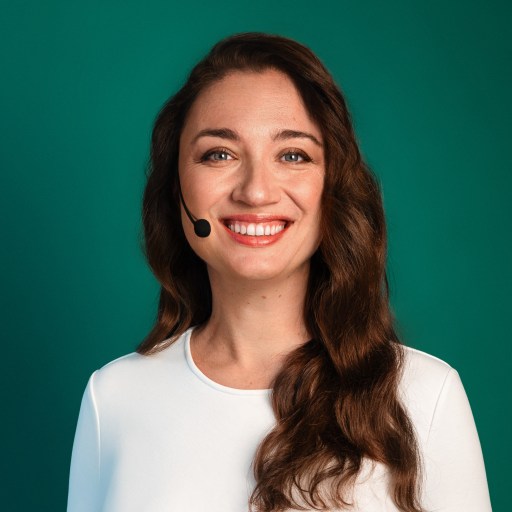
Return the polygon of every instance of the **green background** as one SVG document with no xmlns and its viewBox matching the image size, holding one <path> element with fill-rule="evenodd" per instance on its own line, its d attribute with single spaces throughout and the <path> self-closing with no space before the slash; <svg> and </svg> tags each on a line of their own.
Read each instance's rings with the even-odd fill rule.
<svg viewBox="0 0 512 512">
<path fill-rule="evenodd" d="M 236 32 L 263 31 L 295 38 L 317 53 L 346 94 L 364 156 L 381 181 L 389 231 L 388 269 L 394 309 L 403 341 L 447 361 L 459 371 L 469 397 L 481 439 L 494 510 L 507 510 L 510 473 L 510 397 L 509 392 L 511 291 L 511 156 L 506 144 L 511 116 L 511 3 L 503 1 L 433 1 L 349 2 L 261 1 L 250 5 L 238 2 L 106 1 L 26 1 L 4 2 L 0 12 L 1 92 L 0 216 L 2 224 L 1 273 L 2 351 L 2 467 L 0 504 L 7 511 L 56 511 L 65 509 L 70 456 L 81 397 L 89 374 L 110 360 L 133 351 L 152 324 L 156 312 L 158 287 L 140 252 L 140 208 L 151 125 L 160 106 L 180 86 L 193 64 L 219 39 Z"/>
</svg>

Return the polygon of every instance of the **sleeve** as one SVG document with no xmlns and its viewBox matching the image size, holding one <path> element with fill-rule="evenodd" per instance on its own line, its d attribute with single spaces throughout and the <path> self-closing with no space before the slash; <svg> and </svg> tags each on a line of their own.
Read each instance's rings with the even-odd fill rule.
<svg viewBox="0 0 512 512">
<path fill-rule="evenodd" d="M 67 512 L 92 512 L 99 511 L 101 507 L 99 501 L 100 494 L 99 490 L 100 476 L 100 435 L 99 420 L 94 392 L 95 371 L 90 377 L 83 395 L 73 444 L 70 468 Z"/>
<path fill-rule="evenodd" d="M 467 396 L 458 373 L 455 369 L 451 368 L 446 377 L 435 407 L 424 454 L 425 475 L 424 486 L 424 502 L 427 510 L 442 512 L 491 512 L 491 505 L 483 457 L 475 423 Z"/>
</svg>

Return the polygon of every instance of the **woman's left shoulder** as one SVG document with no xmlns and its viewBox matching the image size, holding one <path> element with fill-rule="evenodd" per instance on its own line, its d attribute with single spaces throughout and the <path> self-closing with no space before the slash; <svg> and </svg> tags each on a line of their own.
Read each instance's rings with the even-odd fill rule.
<svg viewBox="0 0 512 512">
<path fill-rule="evenodd" d="M 440 397 L 447 388 L 461 382 L 457 370 L 444 360 L 420 350 L 403 345 L 404 354 L 402 371 L 399 386 L 399 393 L 403 403 L 406 407 L 421 439 L 427 436 Z"/>
<path fill-rule="evenodd" d="M 433 355 L 409 346 L 402 345 L 404 355 L 403 362 L 402 382 L 408 387 L 412 385 L 431 386 L 441 385 L 451 371 L 456 371 L 449 363 Z"/>
<path fill-rule="evenodd" d="M 445 361 L 434 356 L 413 348 L 405 347 L 404 362 L 399 389 L 403 404 L 408 412 L 417 436 L 425 471 L 424 494 L 425 500 L 424 507 L 430 510 L 463 510 L 468 512 L 479 511 L 491 512 L 491 507 L 483 457 L 478 434 L 468 398 L 458 371 Z"/>
</svg>

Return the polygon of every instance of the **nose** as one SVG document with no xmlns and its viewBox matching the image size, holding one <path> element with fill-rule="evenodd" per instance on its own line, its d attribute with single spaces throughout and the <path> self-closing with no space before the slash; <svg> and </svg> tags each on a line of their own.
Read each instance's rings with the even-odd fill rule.
<svg viewBox="0 0 512 512">
<path fill-rule="evenodd" d="M 237 202 L 242 202 L 252 206 L 257 206 L 276 203 L 280 200 L 281 195 L 277 180 L 273 174 L 272 169 L 260 162 L 258 163 L 252 162 L 246 164 L 241 171 L 241 177 L 232 192 L 232 199 Z"/>
</svg>

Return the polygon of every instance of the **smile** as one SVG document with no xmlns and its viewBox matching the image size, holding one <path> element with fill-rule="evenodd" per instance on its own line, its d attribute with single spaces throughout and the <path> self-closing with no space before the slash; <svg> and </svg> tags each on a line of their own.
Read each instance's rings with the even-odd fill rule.
<svg viewBox="0 0 512 512">
<path fill-rule="evenodd" d="M 274 220 L 263 222 L 247 222 L 238 220 L 228 219 L 222 223 L 231 239 L 240 244 L 252 247 L 263 247 L 277 242 L 287 232 L 288 228 L 293 222 L 282 220 Z"/>
<path fill-rule="evenodd" d="M 257 223 L 239 222 L 228 221 L 225 225 L 233 232 L 248 236 L 272 236 L 285 229 L 287 222 L 285 221 L 277 221 Z"/>
</svg>

